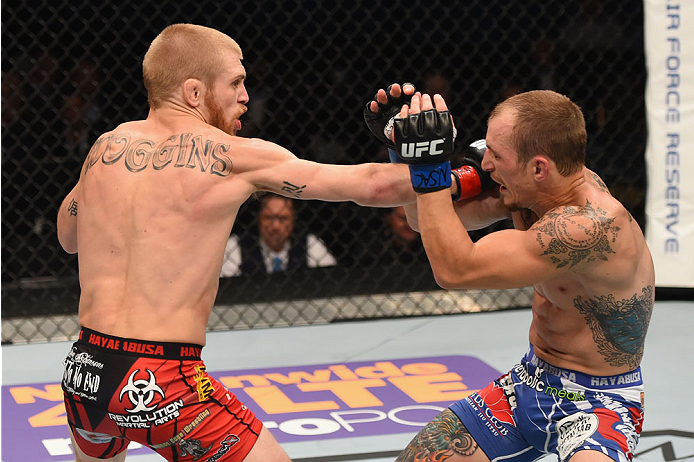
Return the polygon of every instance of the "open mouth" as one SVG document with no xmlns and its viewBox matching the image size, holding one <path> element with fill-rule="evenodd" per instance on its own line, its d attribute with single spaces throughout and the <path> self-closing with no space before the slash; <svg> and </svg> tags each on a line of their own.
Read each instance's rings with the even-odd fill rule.
<svg viewBox="0 0 694 462">
<path fill-rule="evenodd" d="M 236 131 L 241 130 L 242 126 L 241 118 L 247 111 L 247 107 L 244 107 L 242 111 L 240 112 L 236 118 L 235 123 Z"/>
<path fill-rule="evenodd" d="M 493 178 L 491 178 L 492 181 L 499 186 L 499 191 L 503 191 L 508 189 L 502 184 Z"/>
</svg>

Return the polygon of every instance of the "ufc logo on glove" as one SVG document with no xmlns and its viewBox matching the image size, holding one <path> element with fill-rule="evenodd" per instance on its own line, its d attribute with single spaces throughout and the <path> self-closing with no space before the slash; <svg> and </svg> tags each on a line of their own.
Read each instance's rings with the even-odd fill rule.
<svg viewBox="0 0 694 462">
<path fill-rule="evenodd" d="M 412 143 L 402 143 L 400 155 L 404 158 L 420 158 L 423 154 L 432 156 L 441 155 L 445 153 L 441 146 L 445 143 L 445 138 L 435 140 Z"/>
<path fill-rule="evenodd" d="M 454 132 L 450 115 L 448 111 L 439 112 L 432 109 L 410 115 L 405 118 L 394 118 L 394 134 L 397 156 L 401 162 L 408 164 L 413 188 L 418 193 L 432 192 L 451 187 L 451 171 L 450 158 L 453 152 Z"/>
</svg>

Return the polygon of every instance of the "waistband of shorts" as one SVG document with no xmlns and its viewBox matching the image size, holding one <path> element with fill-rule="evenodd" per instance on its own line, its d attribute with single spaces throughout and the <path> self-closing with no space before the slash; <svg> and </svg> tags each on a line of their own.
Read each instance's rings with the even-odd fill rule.
<svg viewBox="0 0 694 462">
<path fill-rule="evenodd" d="M 124 354 L 163 359 L 184 360 L 201 360 L 202 345 L 182 343 L 149 341 L 118 337 L 101 333 L 81 326 L 79 338 L 76 342 L 99 350 Z"/>
<path fill-rule="evenodd" d="M 533 366 L 542 368 L 545 373 L 572 381 L 577 384 L 590 389 L 607 389 L 622 388 L 643 385 L 642 376 L 640 367 L 628 372 L 620 374 L 608 376 L 596 376 L 568 369 L 564 369 L 550 364 L 535 355 L 533 345 L 531 344 L 528 351 L 523 360 L 524 363 L 528 363 Z"/>
</svg>

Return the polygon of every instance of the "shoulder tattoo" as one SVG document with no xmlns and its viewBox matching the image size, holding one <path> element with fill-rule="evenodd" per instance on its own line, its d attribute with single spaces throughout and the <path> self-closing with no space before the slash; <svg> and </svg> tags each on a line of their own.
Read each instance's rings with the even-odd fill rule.
<svg viewBox="0 0 694 462">
<path fill-rule="evenodd" d="M 601 191 L 610 194 L 609 188 L 607 186 L 604 182 L 596 173 L 592 172 L 591 171 L 591 176 L 593 180 L 595 186 Z"/>
<path fill-rule="evenodd" d="M 460 420 L 449 408 L 443 411 L 421 430 L 397 458 L 396 462 L 443 461 L 455 456 L 469 456 L 475 453 L 479 447 L 468 430 Z"/>
<path fill-rule="evenodd" d="M 137 173 L 147 169 L 160 170 L 164 168 L 183 168 L 223 177 L 227 176 L 232 172 L 233 164 L 228 154 L 232 145 L 188 133 L 176 134 L 159 143 L 152 140 L 141 138 L 132 138 L 129 133 L 110 133 L 99 137 L 88 153 L 81 173 L 86 174 L 98 161 L 106 165 L 123 164 L 130 173 Z"/>
<path fill-rule="evenodd" d="M 632 369 L 639 366 L 643 354 L 645 338 L 653 307 L 653 287 L 649 285 L 643 288 L 640 295 L 635 293 L 631 298 L 618 300 L 612 295 L 602 296 L 586 299 L 579 296 L 574 299 L 574 305 L 585 318 L 590 328 L 599 352 L 604 356 L 606 362 L 614 366 L 629 365 Z"/>
<path fill-rule="evenodd" d="M 540 255 L 547 255 L 558 269 L 567 266 L 571 268 L 582 262 L 590 262 L 597 260 L 608 261 L 608 255 L 615 253 L 609 244 L 615 242 L 620 228 L 613 224 L 615 217 L 608 217 L 606 212 L 599 208 L 594 208 L 590 202 L 586 200 L 586 206 L 568 206 L 555 209 L 547 213 L 530 229 L 536 233 L 536 239 L 543 251 Z"/>
</svg>

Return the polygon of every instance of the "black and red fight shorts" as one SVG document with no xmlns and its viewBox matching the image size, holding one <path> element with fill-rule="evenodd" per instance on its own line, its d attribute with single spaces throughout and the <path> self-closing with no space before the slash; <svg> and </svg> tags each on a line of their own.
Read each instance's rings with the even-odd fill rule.
<svg viewBox="0 0 694 462">
<path fill-rule="evenodd" d="M 64 361 L 64 373 L 62 382 L 68 421 L 77 444 L 86 455 L 98 458 L 111 458 L 125 450 L 131 440 L 151 448 L 170 461 L 196 461 L 204 457 L 208 461 L 215 461 L 224 457 L 224 461 L 242 461 L 256 442 L 262 427 L 262 422 L 218 381 L 208 375 L 200 356 L 202 347 L 198 345 L 146 341 L 110 336 L 82 327 L 79 338 Z"/>
</svg>

